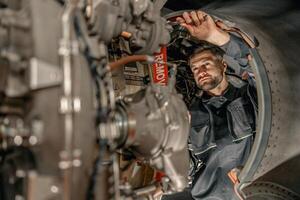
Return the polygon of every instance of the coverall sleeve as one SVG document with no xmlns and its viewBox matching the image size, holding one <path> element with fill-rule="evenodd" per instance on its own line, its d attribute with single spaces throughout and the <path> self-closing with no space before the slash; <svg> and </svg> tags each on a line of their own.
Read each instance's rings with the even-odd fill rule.
<svg viewBox="0 0 300 200">
<path fill-rule="evenodd" d="M 255 80 L 253 72 L 249 64 L 248 55 L 250 54 L 249 49 L 250 47 L 239 37 L 235 35 L 231 34 L 230 35 L 230 40 L 225 44 L 219 47 L 225 51 L 224 59 L 226 63 L 227 63 L 230 70 L 237 75 L 241 77 L 244 71 L 245 72 L 246 71 L 249 75 L 249 76 L 248 80 L 250 84 L 255 85 Z"/>
</svg>

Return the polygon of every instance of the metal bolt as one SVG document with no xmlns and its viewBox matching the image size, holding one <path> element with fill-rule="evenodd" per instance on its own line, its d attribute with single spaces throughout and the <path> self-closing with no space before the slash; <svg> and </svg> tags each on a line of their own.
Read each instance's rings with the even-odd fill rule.
<svg viewBox="0 0 300 200">
<path fill-rule="evenodd" d="M 69 161 L 60 161 L 59 164 L 59 168 L 64 170 L 65 169 L 71 168 L 69 167 L 71 166 Z"/>
<path fill-rule="evenodd" d="M 24 170 L 17 170 L 16 172 L 16 176 L 19 178 L 23 178 L 27 175 L 26 174 Z"/>
<path fill-rule="evenodd" d="M 23 138 L 20 136 L 15 136 L 14 139 L 14 143 L 18 146 L 22 145 L 23 141 Z"/>
<path fill-rule="evenodd" d="M 80 158 L 82 154 L 82 151 L 79 149 L 75 149 L 73 152 L 73 157 L 76 159 L 74 159 L 72 164 L 73 164 L 74 167 L 80 167 L 82 163 L 81 159 Z"/>
<path fill-rule="evenodd" d="M 57 186 L 53 185 L 52 185 L 50 189 L 52 193 L 56 193 L 55 194 L 59 192 L 59 188 Z"/>
<path fill-rule="evenodd" d="M 80 159 L 76 159 L 72 161 L 74 162 L 72 163 L 74 167 L 80 167 L 82 163 Z"/>
<path fill-rule="evenodd" d="M 39 142 L 38 141 L 37 137 L 34 136 L 30 136 L 29 138 L 29 142 L 31 145 L 35 145 Z"/>
<path fill-rule="evenodd" d="M 61 152 L 60 153 L 61 162 L 60 160 L 59 164 L 59 168 L 65 170 L 63 169 L 67 169 L 71 167 L 72 163 L 71 164 L 69 160 L 69 156 L 68 152 L 64 151 L 63 151 Z"/>
<path fill-rule="evenodd" d="M 9 125 L 10 121 L 8 118 L 4 118 L 3 122 L 5 125 Z"/>
<path fill-rule="evenodd" d="M 73 104 L 74 108 L 74 112 L 80 112 L 81 108 L 81 102 L 80 98 L 76 97 L 75 99 L 74 97 Z"/>
</svg>

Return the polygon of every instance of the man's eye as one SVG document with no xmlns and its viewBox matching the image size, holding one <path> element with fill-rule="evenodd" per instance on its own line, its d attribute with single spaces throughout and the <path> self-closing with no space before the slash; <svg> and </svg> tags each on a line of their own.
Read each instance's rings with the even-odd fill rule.
<svg viewBox="0 0 300 200">
<path fill-rule="evenodd" d="M 201 67 L 206 68 L 212 64 L 210 62 L 206 62 L 202 64 Z"/>
<path fill-rule="evenodd" d="M 194 72 L 198 70 L 198 67 L 196 66 L 192 68 L 193 73 Z"/>
</svg>

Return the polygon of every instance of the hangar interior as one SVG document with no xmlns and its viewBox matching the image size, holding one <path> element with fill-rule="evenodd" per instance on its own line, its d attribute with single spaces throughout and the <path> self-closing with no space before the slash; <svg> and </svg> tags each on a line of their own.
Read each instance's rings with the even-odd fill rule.
<svg viewBox="0 0 300 200">
<path fill-rule="evenodd" d="M 256 81 L 259 111 L 254 145 L 246 165 L 236 176 L 235 188 L 241 199 L 259 200 L 264 199 L 300 199 L 299 146 L 300 132 L 298 95 L 300 91 L 299 83 L 299 29 L 299 5 L 293 1 L 255 1 L 191 0 L 185 1 L 161 0 L 0 0 L 0 199 L 5 200 L 83 199 L 150 200 L 160 199 L 161 190 L 166 194 L 182 191 L 188 183 L 189 158 L 187 148 L 187 141 L 190 127 L 187 106 L 195 93 L 195 84 L 182 48 L 190 39 L 188 32 L 175 21 L 185 11 L 201 9 L 226 25 L 229 32 L 249 41 L 251 59 L 250 63 Z M 232 74 L 231 83 L 240 84 Z"/>
</svg>

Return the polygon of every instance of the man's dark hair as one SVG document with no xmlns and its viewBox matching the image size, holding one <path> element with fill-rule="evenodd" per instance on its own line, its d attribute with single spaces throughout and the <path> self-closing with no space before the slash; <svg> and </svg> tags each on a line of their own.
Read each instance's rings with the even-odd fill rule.
<svg viewBox="0 0 300 200">
<path fill-rule="evenodd" d="M 194 56 L 204 51 L 208 51 L 212 53 L 217 59 L 217 60 L 222 61 L 223 57 L 223 56 L 225 53 L 221 48 L 217 46 L 210 43 L 203 41 L 199 41 L 201 42 L 191 42 L 191 46 L 190 46 L 186 49 L 186 53 L 188 56 L 188 61 Z"/>
</svg>

